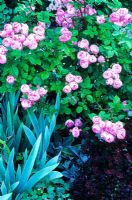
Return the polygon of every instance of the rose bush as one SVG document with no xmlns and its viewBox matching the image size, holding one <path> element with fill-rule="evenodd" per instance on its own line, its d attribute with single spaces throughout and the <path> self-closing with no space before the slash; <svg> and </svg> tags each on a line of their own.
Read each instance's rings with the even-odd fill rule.
<svg viewBox="0 0 132 200">
<path fill-rule="evenodd" d="M 132 34 L 131 30 L 132 24 L 132 17 L 127 2 L 115 0 L 110 1 L 106 0 L 45 0 L 47 1 L 37 0 L 20 1 L 14 0 L 13 2 L 0 0 L 1 10 L 1 19 L 4 18 L 0 23 L 0 89 L 1 97 L 3 97 L 3 93 L 12 93 L 17 91 L 21 92 L 18 104 L 23 116 L 26 110 L 36 110 L 41 111 L 45 114 L 54 113 L 55 109 L 52 104 L 54 104 L 58 93 L 61 97 L 61 107 L 56 129 L 60 134 L 62 138 L 68 135 L 71 141 L 78 141 L 82 134 L 94 133 L 103 142 L 116 142 L 117 137 L 119 140 L 126 139 L 127 134 L 123 126 L 129 119 L 128 113 L 132 108 L 132 97 L 131 93 L 132 83 L 131 61 L 132 51 L 132 41 L 131 43 Z"/>
</svg>

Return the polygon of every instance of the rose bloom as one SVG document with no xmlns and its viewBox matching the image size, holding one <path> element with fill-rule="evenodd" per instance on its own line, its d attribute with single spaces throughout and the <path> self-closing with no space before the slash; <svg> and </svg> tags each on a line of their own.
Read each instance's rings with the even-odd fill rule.
<svg viewBox="0 0 132 200">
<path fill-rule="evenodd" d="M 116 89 L 119 89 L 123 84 L 121 80 L 119 79 L 115 79 L 113 83 L 113 87 Z"/>
<path fill-rule="evenodd" d="M 109 143 L 110 143 L 114 142 L 115 138 L 112 134 L 107 134 L 104 140 Z"/>
<path fill-rule="evenodd" d="M 93 55 L 90 55 L 89 57 L 89 61 L 90 63 L 94 63 L 97 62 L 97 58 Z"/>
<path fill-rule="evenodd" d="M 38 101 L 40 98 L 40 96 L 37 91 L 30 91 L 28 94 L 28 100 L 32 101 L 33 102 Z"/>
<path fill-rule="evenodd" d="M 6 37 L 8 38 L 4 38 L 2 41 L 2 44 L 7 47 L 9 47 L 11 44 L 12 39 L 10 37 Z"/>
<path fill-rule="evenodd" d="M 20 89 L 22 93 L 27 94 L 31 91 L 30 86 L 28 84 L 24 84 L 20 87 L 22 88 Z"/>
<path fill-rule="evenodd" d="M 104 141 L 106 138 L 106 137 L 109 133 L 105 131 L 102 131 L 100 135 L 100 136 Z"/>
<path fill-rule="evenodd" d="M 96 124 L 99 124 L 102 120 L 100 117 L 96 116 L 95 115 L 92 119 L 92 122 Z"/>
<path fill-rule="evenodd" d="M 82 40 L 78 42 L 78 47 L 83 48 L 87 50 L 90 48 L 88 48 L 89 46 L 89 41 L 86 39 L 82 39 Z"/>
<path fill-rule="evenodd" d="M 98 62 L 101 63 L 105 62 L 105 60 L 104 56 L 99 56 L 98 58 Z"/>
<path fill-rule="evenodd" d="M 77 58 L 81 60 L 86 61 L 88 60 L 88 52 L 84 51 L 79 51 L 77 55 Z"/>
<path fill-rule="evenodd" d="M 0 54 L 5 55 L 6 55 L 7 51 L 8 51 L 7 48 L 2 45 L 0 45 Z"/>
<path fill-rule="evenodd" d="M 69 84 L 69 85 L 73 91 L 78 89 L 78 84 L 76 82 L 72 82 L 70 83 Z"/>
<path fill-rule="evenodd" d="M 85 69 L 86 68 L 88 68 L 90 63 L 89 62 L 89 61 L 80 60 L 80 66 Z"/>
<path fill-rule="evenodd" d="M 105 128 L 105 122 L 103 121 L 102 120 L 99 124 L 100 127 L 103 131 Z"/>
<path fill-rule="evenodd" d="M 106 80 L 106 85 L 113 85 L 114 80 L 111 78 L 107 79 Z"/>
<path fill-rule="evenodd" d="M 74 126 L 74 124 L 73 120 L 69 119 L 65 122 L 65 127 L 66 125 L 69 129 L 70 128 Z"/>
<path fill-rule="evenodd" d="M 97 16 L 96 19 L 98 23 L 99 24 L 103 24 L 105 22 L 105 18 L 104 15 L 100 15 L 102 16 Z"/>
<path fill-rule="evenodd" d="M 118 129 L 122 129 L 123 127 L 123 123 L 119 121 L 115 123 L 116 128 Z"/>
<path fill-rule="evenodd" d="M 7 76 L 6 80 L 8 84 L 13 84 L 15 82 L 15 78 L 13 76 L 9 75 L 10 76 Z"/>
<path fill-rule="evenodd" d="M 69 131 L 72 133 L 73 137 L 78 138 L 80 134 L 81 129 L 77 128 L 79 127 L 75 127 Z"/>
<path fill-rule="evenodd" d="M 75 80 L 75 76 L 70 73 L 66 75 L 65 80 L 69 83 Z"/>
<path fill-rule="evenodd" d="M 21 99 L 21 104 L 24 109 L 28 109 L 28 108 L 32 107 L 32 102 L 30 100 L 26 99 Z"/>
<path fill-rule="evenodd" d="M 92 130 L 93 132 L 98 134 L 101 133 L 101 129 L 99 125 L 100 124 L 95 124 L 92 126 Z"/>
<path fill-rule="evenodd" d="M 97 45 L 92 45 L 90 46 L 90 50 L 94 55 L 95 53 L 95 55 L 99 53 L 99 49 Z"/>
<path fill-rule="evenodd" d="M 70 86 L 68 85 L 67 85 L 63 88 L 63 92 L 67 94 L 71 92 L 72 91 Z"/>
<path fill-rule="evenodd" d="M 45 89 L 46 88 L 40 87 L 35 91 L 37 91 L 39 95 L 43 97 L 46 93 L 47 95 L 47 90 Z"/>
<path fill-rule="evenodd" d="M 108 70 L 107 70 L 103 73 L 103 77 L 106 79 L 108 79 L 112 77 L 112 70 L 110 69 Z"/>
<path fill-rule="evenodd" d="M 81 127 L 82 125 L 82 121 L 79 119 L 75 119 L 75 126 L 77 127 Z"/>
<path fill-rule="evenodd" d="M 120 128 L 117 132 L 117 138 L 120 139 L 125 139 L 126 135 L 126 131 L 123 127 L 121 130 Z"/>
<path fill-rule="evenodd" d="M 81 76 L 75 76 L 75 82 L 77 83 L 81 83 L 83 80 Z"/>
<path fill-rule="evenodd" d="M 112 71 L 115 73 L 119 74 L 122 70 L 122 69 L 121 65 L 117 64 L 114 64 L 112 67 Z"/>
<path fill-rule="evenodd" d="M 0 55 L 0 64 L 5 64 L 7 61 L 6 55 Z"/>
</svg>

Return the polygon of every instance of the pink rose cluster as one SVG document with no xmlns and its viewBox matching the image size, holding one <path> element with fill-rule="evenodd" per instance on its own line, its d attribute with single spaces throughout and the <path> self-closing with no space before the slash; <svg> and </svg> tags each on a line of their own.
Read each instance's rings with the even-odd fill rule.
<svg viewBox="0 0 132 200">
<path fill-rule="evenodd" d="M 110 16 L 110 21 L 115 24 L 121 27 L 121 26 L 125 26 L 126 25 L 132 21 L 132 15 L 130 14 L 129 13 L 129 12 L 127 8 L 122 8 L 118 9 L 115 13 L 114 11 Z"/>
<path fill-rule="evenodd" d="M 65 87 L 64 85 L 63 92 L 67 94 L 70 93 L 72 92 L 70 91 L 74 91 L 78 89 L 79 87 L 79 85 L 77 85 L 83 81 L 83 80 L 81 76 L 76 76 L 70 73 L 68 74 L 67 74 L 65 78 L 66 82 L 67 85 Z"/>
<path fill-rule="evenodd" d="M 6 80 L 8 84 L 13 85 L 11 84 L 15 84 L 14 83 L 16 79 L 15 80 L 14 76 L 10 75 L 8 76 L 7 76 Z"/>
<path fill-rule="evenodd" d="M 83 6 L 79 9 L 81 10 L 76 10 L 74 6 L 69 3 L 71 1 L 65 1 L 64 6 L 65 4 L 66 10 L 65 12 L 62 8 L 58 8 L 56 14 L 56 21 L 59 26 L 65 27 L 69 28 L 74 27 L 73 16 L 74 18 L 77 17 L 81 17 L 85 15 L 85 16 L 88 15 L 92 15 L 96 14 L 96 10 L 88 5 L 86 5 L 85 7 Z M 82 0 L 80 0 L 80 3 L 84 4 L 84 1 Z"/>
<path fill-rule="evenodd" d="M 65 122 L 65 126 L 71 130 L 68 130 L 72 133 L 73 137 L 78 138 L 80 135 L 80 131 L 81 133 L 82 129 L 78 128 L 82 126 L 82 121 L 79 119 L 75 119 L 74 121 L 70 119 L 69 119 Z"/>
<path fill-rule="evenodd" d="M 110 121 L 109 120 L 103 121 L 100 117 L 96 116 L 95 117 L 94 116 L 92 120 L 93 122 L 92 131 L 100 136 L 100 138 L 109 143 L 110 143 L 114 142 L 116 138 L 120 139 L 121 140 L 125 139 L 126 135 L 126 131 L 123 127 L 123 123 L 119 121 L 115 123 L 113 123 Z"/>
<path fill-rule="evenodd" d="M 121 82 L 120 77 L 119 75 L 122 70 L 122 69 L 121 65 L 117 64 L 113 64 L 112 68 L 113 69 L 109 68 L 103 73 L 103 76 L 106 80 L 106 85 L 110 85 L 114 87 L 112 88 L 118 89 L 123 85 L 122 80 Z"/>
<path fill-rule="evenodd" d="M 0 64 L 5 64 L 7 61 L 6 54 L 8 50 L 7 49 L 7 48 L 2 45 L 0 45 Z"/>
<path fill-rule="evenodd" d="M 45 23 L 41 22 L 38 22 L 37 27 L 36 25 L 33 29 L 33 33 L 29 34 L 29 28 L 27 24 L 20 23 L 16 22 L 12 22 L 14 23 L 6 24 L 4 26 L 4 30 L 2 31 L 0 31 L 0 37 L 4 38 L 3 39 L 2 44 L 7 47 L 10 47 L 15 50 L 22 50 L 24 46 L 26 46 L 30 49 L 36 49 L 38 45 L 38 44 L 41 40 L 45 39 Z"/>
<path fill-rule="evenodd" d="M 61 36 L 59 38 L 60 41 L 64 43 L 70 40 L 72 36 L 72 33 L 66 28 L 62 28 L 61 31 Z"/>
<path fill-rule="evenodd" d="M 37 86 L 37 89 L 36 90 L 32 90 L 30 85 L 26 84 L 23 84 L 21 87 L 21 92 L 22 92 L 24 96 L 25 97 L 20 99 L 22 107 L 25 109 L 27 109 L 31 107 L 39 100 L 47 94 L 47 90 L 43 87 Z"/>
<path fill-rule="evenodd" d="M 105 62 L 105 58 L 102 56 L 98 56 L 99 51 L 99 47 L 97 45 L 93 44 L 89 46 L 89 41 L 86 39 L 82 39 L 82 40 L 78 42 L 78 47 L 79 47 L 83 49 L 85 50 L 82 50 L 77 53 L 77 57 L 80 61 L 80 66 L 85 69 L 86 68 L 88 68 L 90 64 L 96 63 L 97 62 L 101 63 Z"/>
</svg>

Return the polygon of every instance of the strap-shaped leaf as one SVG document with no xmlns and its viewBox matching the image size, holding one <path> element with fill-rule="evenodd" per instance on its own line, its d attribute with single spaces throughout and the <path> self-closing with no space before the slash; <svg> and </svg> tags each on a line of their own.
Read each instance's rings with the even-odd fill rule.
<svg viewBox="0 0 132 200">
<path fill-rule="evenodd" d="M 26 135 L 29 141 L 32 146 L 35 144 L 36 140 L 36 139 L 33 132 L 27 127 L 28 126 L 23 125 L 23 128 Z"/>
<path fill-rule="evenodd" d="M 24 166 L 21 177 L 19 181 L 20 183 L 17 189 L 16 188 L 17 192 L 18 193 L 22 191 L 24 186 L 28 180 L 31 175 L 34 164 L 37 156 L 41 140 L 41 135 L 40 135 L 33 147 L 29 156 L 28 157 L 28 158 Z"/>
<path fill-rule="evenodd" d="M 21 166 L 19 164 L 17 169 L 16 176 L 16 181 L 19 181 L 21 177 Z"/>
<path fill-rule="evenodd" d="M 60 109 L 60 96 L 61 95 L 57 94 L 55 106 L 55 108 L 57 111 L 57 116 Z"/>
<path fill-rule="evenodd" d="M 23 124 L 21 123 L 17 131 L 15 139 L 15 149 L 17 153 L 19 148 L 20 145 L 22 133 L 22 129 L 23 125 L 22 127 Z"/>
<path fill-rule="evenodd" d="M 53 171 L 49 173 L 51 174 L 48 175 L 48 180 L 50 180 L 50 181 L 55 179 L 60 178 L 64 175 L 63 174 L 57 171 Z"/>
<path fill-rule="evenodd" d="M 50 133 L 50 132 L 47 126 L 46 126 L 44 135 L 43 140 L 43 152 L 46 151 L 47 151 L 50 141 L 51 136 Z"/>
<path fill-rule="evenodd" d="M 15 183 L 11 185 L 11 188 L 13 192 L 19 184 L 19 182 L 15 182 Z"/>
<path fill-rule="evenodd" d="M 46 163 L 45 167 L 48 167 L 58 163 L 59 158 L 60 154 L 60 152 L 58 155 L 51 159 Z"/>
<path fill-rule="evenodd" d="M 3 179 L 5 174 L 5 170 L 6 172 L 4 165 L 2 157 L 0 155 L 0 178 L 2 178 Z"/>
<path fill-rule="evenodd" d="M 8 200 L 10 197 L 11 199 L 12 193 L 7 194 L 2 196 L 0 196 L 0 200 Z"/>
<path fill-rule="evenodd" d="M 4 180 L 1 185 L 1 189 L 0 187 L 1 191 L 2 195 L 3 195 L 7 194 L 7 190 Z"/>
<path fill-rule="evenodd" d="M 38 122 L 36 117 L 33 111 L 34 110 L 29 109 L 28 112 L 28 114 L 33 126 L 37 137 L 41 134 L 40 133 Z"/>
<path fill-rule="evenodd" d="M 49 129 L 50 130 L 50 134 L 51 136 L 55 128 L 56 124 L 56 117 L 57 116 L 53 115 L 51 121 Z"/>
<path fill-rule="evenodd" d="M 12 118 L 10 106 L 9 102 L 8 101 L 7 110 L 7 122 L 8 132 L 8 136 L 11 136 L 12 134 L 13 129 Z"/>
<path fill-rule="evenodd" d="M 42 179 L 47 175 L 59 165 L 57 164 L 55 165 L 53 165 L 49 167 L 46 167 L 43 169 L 34 174 L 29 180 L 25 186 L 25 190 L 29 190 L 30 189 L 38 182 Z"/>
<path fill-rule="evenodd" d="M 15 175 L 14 162 L 14 148 L 13 148 L 9 156 L 7 167 L 8 172 L 10 177 L 10 184 L 13 184 L 15 181 Z"/>
</svg>

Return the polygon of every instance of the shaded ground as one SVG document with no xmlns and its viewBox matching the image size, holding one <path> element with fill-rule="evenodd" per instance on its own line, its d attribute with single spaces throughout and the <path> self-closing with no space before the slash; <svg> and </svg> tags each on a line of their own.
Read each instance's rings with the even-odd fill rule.
<svg viewBox="0 0 132 200">
<path fill-rule="evenodd" d="M 132 200 L 132 162 L 132 158 L 131 154 L 132 150 L 131 146 L 132 138 L 132 119 L 126 127 L 127 133 L 127 139 L 124 141 L 119 141 L 113 144 L 108 144 L 103 142 L 99 142 L 94 135 L 91 135 L 91 138 L 86 138 L 86 144 L 82 147 L 84 152 L 89 155 L 90 155 L 90 159 L 83 166 L 80 170 L 79 175 L 73 185 L 71 189 L 71 195 L 74 200 Z"/>
</svg>

